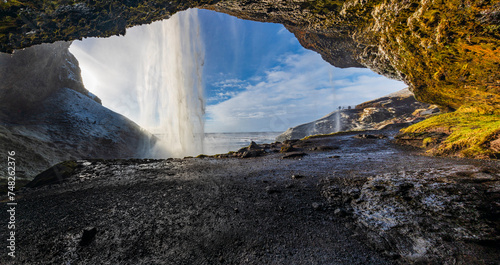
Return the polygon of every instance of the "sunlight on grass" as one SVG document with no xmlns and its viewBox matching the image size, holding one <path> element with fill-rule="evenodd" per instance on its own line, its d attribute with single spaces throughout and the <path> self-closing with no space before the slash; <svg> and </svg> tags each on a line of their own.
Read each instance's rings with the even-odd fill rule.
<svg viewBox="0 0 500 265">
<path fill-rule="evenodd" d="M 478 109 L 473 107 L 464 107 L 455 112 L 443 114 L 432 117 L 426 120 L 401 130 L 402 133 L 417 133 L 441 131 L 450 132 L 447 138 L 437 149 L 430 151 L 438 155 L 456 154 L 460 156 L 482 158 L 499 156 L 493 150 L 489 149 L 488 143 L 496 138 L 500 133 L 500 115 L 485 113 L 482 109 Z"/>
</svg>

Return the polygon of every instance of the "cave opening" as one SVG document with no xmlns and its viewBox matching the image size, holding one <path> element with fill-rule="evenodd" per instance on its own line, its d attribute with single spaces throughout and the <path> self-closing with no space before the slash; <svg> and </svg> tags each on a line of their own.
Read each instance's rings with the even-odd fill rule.
<svg viewBox="0 0 500 265">
<path fill-rule="evenodd" d="M 337 68 L 324 61 L 319 54 L 303 48 L 294 35 L 279 24 L 258 22 L 239 19 L 226 14 L 200 9 L 191 9 L 176 14 L 170 19 L 128 29 L 126 35 L 107 38 L 91 38 L 73 42 L 70 49 L 79 62 L 85 87 L 101 99 L 105 107 L 124 115 L 156 135 L 174 135 L 167 147 L 171 149 L 167 156 L 179 157 L 203 153 L 212 154 L 230 151 L 253 140 L 272 141 L 274 137 L 288 128 L 318 119 L 338 108 L 350 108 L 360 103 L 386 95 L 406 87 L 404 83 L 381 76 L 365 68 Z M 165 93 L 169 86 L 176 87 L 184 86 L 182 93 Z M 218 136 L 231 134 L 232 147 L 216 141 L 228 142 L 226 137 L 223 141 Z M 248 135 L 249 132 L 262 134 Z M 174 92 L 180 89 L 170 88 Z"/>
</svg>

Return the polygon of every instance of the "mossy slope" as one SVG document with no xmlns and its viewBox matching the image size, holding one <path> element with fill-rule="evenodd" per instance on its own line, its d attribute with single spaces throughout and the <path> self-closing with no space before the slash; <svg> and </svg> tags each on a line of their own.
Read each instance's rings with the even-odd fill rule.
<svg viewBox="0 0 500 265">
<path fill-rule="evenodd" d="M 500 115 L 488 113 L 477 109 L 464 107 L 454 112 L 438 115 L 416 124 L 402 130 L 402 134 L 413 134 L 430 135 L 435 132 L 440 132 L 449 136 L 443 142 L 433 146 L 428 152 L 434 155 L 446 155 L 476 158 L 500 158 L 499 151 L 491 147 L 490 143 L 494 140 L 500 138 Z M 422 145 L 427 146 L 434 141 L 433 137 L 424 137 Z"/>
</svg>

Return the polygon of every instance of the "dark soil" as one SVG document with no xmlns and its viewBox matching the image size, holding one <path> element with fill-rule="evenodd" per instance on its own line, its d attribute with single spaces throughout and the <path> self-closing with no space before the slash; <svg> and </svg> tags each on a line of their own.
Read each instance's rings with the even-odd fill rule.
<svg viewBox="0 0 500 265">
<path fill-rule="evenodd" d="M 379 139 L 357 139 L 352 137 L 360 133 L 310 139 L 299 143 L 293 148 L 308 155 L 283 160 L 284 153 L 268 151 L 262 156 L 246 158 L 201 158 L 158 160 L 118 160 L 80 161 L 71 176 L 63 179 L 62 183 L 23 189 L 16 197 L 16 259 L 9 258 L 5 247 L 0 257 L 0 264 L 392 264 L 398 261 L 373 250 L 360 230 L 355 227 L 352 218 L 333 207 L 321 195 L 322 183 L 333 178 L 350 178 L 390 172 L 470 165 L 479 166 L 500 167 L 497 161 L 438 158 L 419 155 L 418 150 L 401 147 L 391 143 L 396 130 L 381 132 L 390 137 Z M 8 233 L 7 225 L 1 225 L 0 234 L 4 243 Z M 0 211 L 0 220 L 8 223 L 8 212 Z M 321 147 L 313 151 L 314 146 Z"/>
</svg>

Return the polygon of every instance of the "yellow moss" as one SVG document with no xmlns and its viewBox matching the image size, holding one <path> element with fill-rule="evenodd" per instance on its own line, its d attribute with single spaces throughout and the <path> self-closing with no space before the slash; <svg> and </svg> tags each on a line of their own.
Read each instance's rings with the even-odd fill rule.
<svg viewBox="0 0 500 265">
<path fill-rule="evenodd" d="M 461 108 L 455 112 L 438 115 L 404 129 L 400 132 L 405 133 L 420 133 L 432 131 L 436 131 L 444 127 L 449 128 L 450 134 L 447 138 L 435 151 L 437 155 L 455 155 L 467 157 L 494 157 L 498 155 L 488 147 L 488 143 L 494 139 L 500 132 L 500 115 L 491 114 L 485 113 L 484 109 L 471 106 Z M 424 144 L 428 141 L 426 137 Z"/>
<path fill-rule="evenodd" d="M 24 6 L 24 4 L 16 0 L 10 0 L 6 1 L 0 1 L 0 9 L 4 9 L 3 10 L 13 7 L 20 7 Z"/>
<path fill-rule="evenodd" d="M 427 147 L 428 146 L 433 142 L 433 138 L 429 137 L 428 137 L 424 139 L 423 142 L 423 148 Z"/>
<path fill-rule="evenodd" d="M 449 1 L 412 1 L 407 5 L 400 5 L 401 8 L 386 9 L 370 23 L 382 28 L 374 40 L 369 41 L 379 43 L 391 55 L 396 69 L 403 74 L 415 93 L 417 98 L 422 101 L 456 109 L 469 104 L 484 105 L 495 110 L 495 114 L 500 114 L 500 45 L 500 35 L 495 24 L 481 23 L 476 19 L 483 11 L 495 9 L 490 2 L 478 1 L 469 2 L 464 6 L 463 2 L 456 0 Z M 390 16 L 390 20 L 383 19 Z"/>
</svg>

